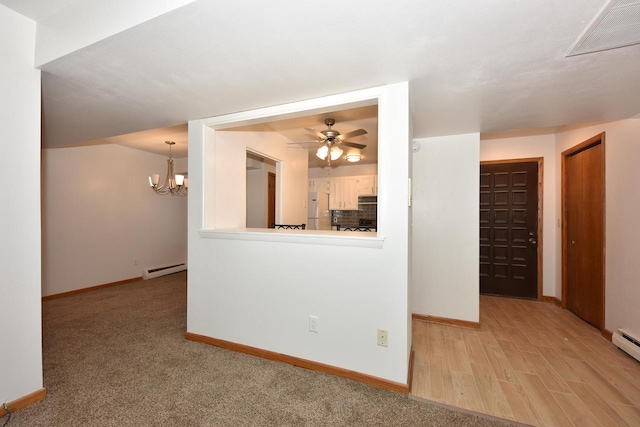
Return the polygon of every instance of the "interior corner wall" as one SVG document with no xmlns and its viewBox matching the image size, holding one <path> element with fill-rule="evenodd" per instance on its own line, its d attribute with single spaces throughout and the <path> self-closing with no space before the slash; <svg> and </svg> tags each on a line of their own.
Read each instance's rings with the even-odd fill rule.
<svg viewBox="0 0 640 427">
<path fill-rule="evenodd" d="M 246 203 L 247 209 L 246 226 L 249 228 L 262 228 L 267 226 L 266 213 L 266 192 L 267 178 L 264 169 L 264 163 L 261 163 L 260 169 L 247 169 L 246 174 Z"/>
<path fill-rule="evenodd" d="M 271 225 L 268 223 L 268 185 L 269 173 L 276 174 L 276 186 L 277 184 L 277 174 L 275 166 L 264 162 L 260 162 L 260 169 L 247 169 L 246 173 L 247 213 L 246 211 L 247 219 L 246 224 L 247 228 L 267 228 Z"/>
<path fill-rule="evenodd" d="M 480 139 L 478 133 L 418 139 L 421 149 L 413 154 L 412 255 L 412 293 L 411 310 L 415 314 L 475 322 L 479 322 L 479 277 L 478 273 L 479 253 L 479 153 Z"/>
<path fill-rule="evenodd" d="M 561 152 L 605 131 L 605 183 L 606 187 L 605 238 L 606 256 L 605 273 L 606 277 L 605 314 L 605 327 L 610 331 L 615 331 L 619 328 L 627 329 L 640 337 L 640 287 L 637 282 L 640 275 L 640 264 L 637 257 L 640 252 L 640 229 L 637 225 L 640 208 L 640 192 L 637 187 L 640 182 L 640 168 L 637 163 L 640 158 L 640 117 L 624 120 L 605 123 L 559 133 L 556 136 L 556 143 L 558 162 L 556 171 L 557 175 L 556 210 L 559 218 L 561 214 Z M 559 246 L 561 242 L 561 231 L 557 229 L 556 240 Z M 561 266 L 561 252 L 557 253 L 557 265 Z"/>
<path fill-rule="evenodd" d="M 556 209 L 556 165 L 555 134 L 484 140 L 480 142 L 480 161 L 499 160 L 508 160 L 532 158 L 543 158 L 543 210 L 542 259 L 543 275 L 542 279 L 543 295 L 556 297 L 561 300 L 561 283 L 556 273 L 557 267 L 556 263 L 557 259 L 556 232 L 560 229 Z"/>
<path fill-rule="evenodd" d="M 220 202 L 215 205 L 215 218 L 218 228 L 243 228 L 247 226 L 247 204 L 246 194 L 247 188 L 246 155 L 248 151 L 280 163 L 276 167 L 276 223 L 295 224 L 305 223 L 307 218 L 308 160 L 308 151 L 301 149 L 292 149 L 287 146 L 288 140 L 279 134 L 272 131 L 217 131 L 215 135 L 216 169 L 215 190 Z"/>
<path fill-rule="evenodd" d="M 166 173 L 166 157 L 116 145 L 102 145 L 42 150 L 43 187 L 43 295 L 52 295 L 143 276 L 143 269 L 187 262 L 187 197 L 154 194 L 148 184 L 148 175 L 158 172 L 163 180 Z M 185 159 L 175 159 L 177 170 L 184 170 Z"/>
<path fill-rule="evenodd" d="M 2 349 L 0 353 L 0 403 L 14 401 L 42 388 L 41 269 L 40 194 L 40 72 L 34 68 L 33 60 L 36 34 L 36 23 L 0 4 L 0 101 L 0 134 L 5 142 L 0 160 L 0 178 L 5 185 L 0 206 L 0 222 L 3 226 L 0 262 L 0 322 Z"/>
</svg>

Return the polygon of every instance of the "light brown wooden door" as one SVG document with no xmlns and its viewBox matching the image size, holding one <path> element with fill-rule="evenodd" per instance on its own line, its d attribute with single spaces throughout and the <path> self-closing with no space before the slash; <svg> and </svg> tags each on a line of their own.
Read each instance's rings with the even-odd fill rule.
<svg viewBox="0 0 640 427">
<path fill-rule="evenodd" d="M 538 299 L 538 161 L 489 164 L 481 164 L 480 179 L 480 293 L 487 294 L 532 299 Z"/>
<path fill-rule="evenodd" d="M 268 227 L 271 228 L 275 222 L 275 216 L 276 194 L 276 175 L 270 171 L 268 174 L 268 196 L 267 194 L 268 202 L 268 213 L 267 211 L 268 219 Z"/>
<path fill-rule="evenodd" d="M 584 320 L 600 329 L 604 328 L 604 174 L 604 148 L 603 135 L 582 144 L 576 148 L 563 153 L 563 197 L 564 218 L 563 247 L 564 251 L 563 262 L 564 283 L 563 292 L 563 305 Z"/>
</svg>

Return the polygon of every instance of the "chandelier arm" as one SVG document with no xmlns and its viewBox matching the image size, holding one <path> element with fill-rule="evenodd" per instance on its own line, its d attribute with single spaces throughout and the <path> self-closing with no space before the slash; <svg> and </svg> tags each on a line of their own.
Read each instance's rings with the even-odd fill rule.
<svg viewBox="0 0 640 427">
<path fill-rule="evenodd" d="M 162 187 L 168 191 L 172 191 L 175 186 L 173 171 L 173 160 L 170 156 L 167 162 L 167 172 L 165 180 Z"/>
<path fill-rule="evenodd" d="M 173 192 L 170 194 L 177 196 L 187 196 L 188 194 L 188 190 L 182 185 L 183 186 L 178 186 L 175 192 Z"/>
<path fill-rule="evenodd" d="M 170 157 L 167 161 L 167 174 L 165 175 L 165 179 L 163 183 L 153 188 L 156 193 L 162 195 L 167 194 L 171 191 L 172 163 L 173 161 Z"/>
<path fill-rule="evenodd" d="M 175 181 L 175 177 L 173 168 L 174 162 L 171 156 L 171 154 L 169 158 L 167 161 L 168 165 L 167 172 L 167 177 L 169 184 L 169 188 L 172 192 L 174 190 L 176 186 Z M 170 148 L 171 150 L 171 145 Z"/>
</svg>

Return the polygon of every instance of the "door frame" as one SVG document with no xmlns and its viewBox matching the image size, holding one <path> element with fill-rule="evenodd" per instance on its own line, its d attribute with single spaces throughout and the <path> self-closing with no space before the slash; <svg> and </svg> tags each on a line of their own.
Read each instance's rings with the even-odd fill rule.
<svg viewBox="0 0 640 427">
<path fill-rule="evenodd" d="M 536 157 L 534 158 L 526 158 L 497 160 L 481 161 L 479 165 L 503 164 L 537 162 L 538 164 L 538 193 L 537 208 L 538 212 L 537 219 L 537 288 L 537 301 L 543 301 L 542 286 L 542 281 L 543 263 L 542 259 L 543 249 L 543 190 L 544 175 L 543 173 L 544 157 Z"/>
<path fill-rule="evenodd" d="M 562 257 L 562 298 L 561 305 L 563 309 L 568 309 L 567 269 L 567 244 L 566 209 L 566 160 L 572 155 L 578 152 L 586 150 L 591 146 L 597 145 L 598 141 L 602 146 L 602 162 L 601 167 L 603 179 L 602 182 L 603 205 L 602 226 L 603 233 L 602 240 L 603 244 L 602 251 L 602 307 L 600 329 L 602 334 L 606 331 L 605 324 L 606 300 L 606 176 L 605 171 L 606 155 L 605 132 L 602 132 L 562 152 L 561 167 L 561 183 L 562 235 L 561 239 Z"/>
<path fill-rule="evenodd" d="M 272 172 L 267 172 L 267 221 L 267 228 L 271 228 L 273 223 L 277 223 L 276 213 L 277 197 L 277 174 Z M 272 204 L 272 197 L 270 187 L 271 180 L 273 180 L 273 207 Z M 270 220 L 273 219 L 273 221 Z"/>
</svg>

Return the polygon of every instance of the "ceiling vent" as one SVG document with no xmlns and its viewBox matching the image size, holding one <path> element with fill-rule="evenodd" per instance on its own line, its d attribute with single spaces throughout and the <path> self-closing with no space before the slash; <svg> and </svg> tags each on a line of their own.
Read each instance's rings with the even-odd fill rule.
<svg viewBox="0 0 640 427">
<path fill-rule="evenodd" d="M 610 0 L 592 22 L 567 54 L 567 56 L 572 56 L 595 52 L 617 48 L 636 44 L 640 44 L 640 0 Z"/>
</svg>

